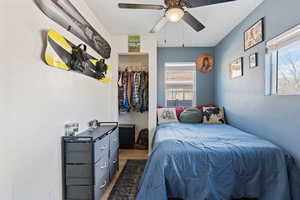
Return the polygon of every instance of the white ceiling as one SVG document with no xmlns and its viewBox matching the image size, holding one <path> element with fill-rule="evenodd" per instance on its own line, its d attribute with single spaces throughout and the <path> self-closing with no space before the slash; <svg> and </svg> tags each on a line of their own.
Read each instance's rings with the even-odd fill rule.
<svg viewBox="0 0 300 200">
<path fill-rule="evenodd" d="M 206 26 L 206 29 L 197 33 L 193 29 L 183 22 L 175 23 L 169 22 L 160 32 L 155 34 L 158 40 L 158 46 L 164 46 L 173 47 L 185 45 L 186 46 L 205 46 L 207 47 L 216 45 L 237 25 L 259 5 L 265 0 L 238 0 L 233 2 L 213 5 L 209 6 L 190 9 L 187 10 Z M 86 0 L 88 5 L 99 19 L 103 25 L 107 28 L 110 33 L 114 35 L 125 35 L 129 34 L 150 35 L 149 32 L 152 28 L 161 18 L 164 14 L 165 11 L 147 10 L 118 9 L 118 3 L 132 3 L 153 4 L 164 5 L 162 0 Z"/>
</svg>

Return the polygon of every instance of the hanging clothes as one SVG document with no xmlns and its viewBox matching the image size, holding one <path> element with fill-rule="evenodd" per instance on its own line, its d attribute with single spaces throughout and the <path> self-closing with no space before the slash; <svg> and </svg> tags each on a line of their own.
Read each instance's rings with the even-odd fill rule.
<svg viewBox="0 0 300 200">
<path fill-rule="evenodd" d="M 122 95 L 123 97 L 123 102 L 121 103 L 120 110 L 122 112 L 129 112 L 130 110 L 130 105 L 128 99 L 128 72 L 123 72 L 122 75 L 122 85 L 121 89 L 123 93 Z"/>
<path fill-rule="evenodd" d="M 124 72 L 119 72 L 119 78 L 118 82 L 119 92 L 119 108 L 120 112 L 127 112 L 134 111 L 144 113 L 142 112 L 148 111 L 148 89 L 149 83 L 148 85 L 149 80 L 147 72 L 128 72 L 127 70 Z"/>
<path fill-rule="evenodd" d="M 138 105 L 139 105 L 139 94 L 140 84 L 141 78 L 140 74 L 141 76 L 140 72 L 135 72 L 134 74 L 134 78 L 133 93 L 133 105 L 135 110 L 136 110 Z"/>
<path fill-rule="evenodd" d="M 120 72 L 118 74 L 118 88 L 119 104 L 119 110 L 121 110 L 121 106 L 123 105 L 124 101 L 124 94 L 123 79 L 123 74 L 124 73 Z"/>
</svg>

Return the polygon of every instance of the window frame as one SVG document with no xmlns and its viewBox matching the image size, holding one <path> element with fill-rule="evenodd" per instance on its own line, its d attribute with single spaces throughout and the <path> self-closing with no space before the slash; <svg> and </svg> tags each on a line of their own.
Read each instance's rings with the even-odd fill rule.
<svg viewBox="0 0 300 200">
<path fill-rule="evenodd" d="M 299 95 L 297 94 L 279 94 L 278 75 L 279 67 L 278 63 L 279 55 L 280 48 L 281 49 L 290 45 L 298 41 L 300 41 L 300 24 L 282 33 L 270 40 L 266 43 L 266 54 L 265 56 L 266 60 L 265 67 L 266 65 L 265 76 L 265 95 L 268 96 L 290 96 Z"/>
<path fill-rule="evenodd" d="M 168 106 L 168 101 L 167 96 L 168 88 L 167 86 L 168 84 L 166 80 L 166 74 L 168 71 L 181 72 L 183 71 L 188 72 L 192 72 L 193 76 L 193 79 L 191 84 L 192 86 L 193 97 L 191 106 L 196 106 L 197 102 L 197 79 L 196 64 L 192 62 L 166 62 L 164 66 L 165 66 L 164 71 L 165 80 L 164 78 L 164 84 L 165 92 L 164 90 L 165 100 L 165 105 Z M 177 82 L 181 82 L 183 83 L 178 85 L 185 85 L 183 84 L 187 82 L 181 81 L 174 81 Z M 171 68 L 174 67 L 174 69 L 170 70 L 167 69 L 170 68 Z M 184 69 L 184 67 L 188 67 L 188 69 Z M 178 68 L 177 70 L 175 69 Z"/>
</svg>

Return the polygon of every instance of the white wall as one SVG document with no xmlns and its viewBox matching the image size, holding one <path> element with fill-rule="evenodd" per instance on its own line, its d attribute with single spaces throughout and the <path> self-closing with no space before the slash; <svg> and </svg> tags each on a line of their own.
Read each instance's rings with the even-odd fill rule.
<svg viewBox="0 0 300 200">
<path fill-rule="evenodd" d="M 61 200 L 61 157 L 60 138 L 64 133 L 63 127 L 66 122 L 75 121 L 79 122 L 81 130 L 86 129 L 88 120 L 95 119 L 108 121 L 117 120 L 118 114 L 112 104 L 115 91 L 115 82 L 108 84 L 99 83 L 98 81 L 82 75 L 49 67 L 42 61 L 41 56 L 45 36 L 42 31 L 52 28 L 57 30 L 76 43 L 80 41 L 50 20 L 38 9 L 33 0 L 0 0 L 0 7 L 0 121 L 1 125 L 0 142 L 0 189 L 1 199 L 10 200 Z M 81 10 L 83 15 L 94 25 L 103 36 L 111 42 L 111 37 L 91 13 L 83 0 L 73 0 L 74 4 Z"/>
<path fill-rule="evenodd" d="M 149 139 L 149 149 L 150 149 L 153 136 L 155 131 L 156 125 L 156 114 L 157 96 L 156 98 L 157 90 L 157 40 L 153 37 L 141 36 L 141 53 L 149 53 L 149 108 L 148 117 Z M 114 47 L 112 54 L 112 62 L 114 66 L 118 66 L 118 58 L 119 54 L 124 54 L 128 53 L 128 35 L 122 35 L 120 36 L 112 36 L 112 43 Z M 118 109 L 118 93 L 114 92 L 115 106 L 117 112 Z M 114 91 L 118 90 L 116 83 Z M 114 77 L 117 77 L 117 71 L 116 73 Z"/>
</svg>

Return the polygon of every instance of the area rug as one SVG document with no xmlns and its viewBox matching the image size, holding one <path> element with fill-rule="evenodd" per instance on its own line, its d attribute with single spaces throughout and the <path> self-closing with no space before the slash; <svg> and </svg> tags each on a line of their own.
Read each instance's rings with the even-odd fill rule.
<svg viewBox="0 0 300 200">
<path fill-rule="evenodd" d="M 109 197 L 108 200 L 135 200 L 136 196 L 138 192 L 138 187 L 139 181 L 143 173 L 147 160 L 128 160 L 119 177 L 111 192 Z M 247 198 L 244 198 L 240 199 L 236 199 L 239 200 L 258 200 L 256 199 Z M 181 200 L 183 199 L 177 198 L 169 198 L 169 200 Z"/>
<path fill-rule="evenodd" d="M 144 168 L 146 164 L 147 160 L 128 160 L 119 177 L 111 192 L 109 197 L 108 200 L 135 200 L 138 191 L 138 187 L 139 181 L 143 173 Z"/>
</svg>

